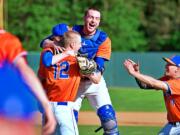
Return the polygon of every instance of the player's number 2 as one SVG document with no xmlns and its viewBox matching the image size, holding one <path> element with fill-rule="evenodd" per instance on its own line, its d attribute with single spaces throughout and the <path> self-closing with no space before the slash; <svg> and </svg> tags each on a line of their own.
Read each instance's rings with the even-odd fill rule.
<svg viewBox="0 0 180 135">
<path fill-rule="evenodd" d="M 69 74 L 68 73 L 70 65 L 69 64 L 67 61 L 63 61 L 65 62 L 61 62 L 60 65 L 60 76 L 59 77 L 63 79 L 63 78 L 66 79 L 64 78 L 69 78 Z"/>
<path fill-rule="evenodd" d="M 60 65 L 58 67 L 55 63 L 54 68 L 54 77 L 55 79 L 62 78 L 60 79 L 65 79 L 69 78 L 69 74 L 68 73 L 70 66 L 70 64 L 66 61 L 64 61 L 58 64 Z M 59 68 L 59 73 L 58 71 Z"/>
</svg>

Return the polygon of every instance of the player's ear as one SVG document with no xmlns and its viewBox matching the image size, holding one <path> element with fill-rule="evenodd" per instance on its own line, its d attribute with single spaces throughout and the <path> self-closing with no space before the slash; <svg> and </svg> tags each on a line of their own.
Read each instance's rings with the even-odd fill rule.
<svg viewBox="0 0 180 135">
<path fill-rule="evenodd" d="M 177 74 L 179 74 L 180 72 L 180 68 L 177 67 L 174 72 Z"/>
<path fill-rule="evenodd" d="M 75 42 L 71 42 L 73 43 L 70 43 L 70 48 L 73 49 L 74 49 L 75 45 Z"/>
<path fill-rule="evenodd" d="M 180 67 L 177 67 L 176 71 L 175 69 L 176 73 L 178 72 L 180 75 Z"/>
</svg>

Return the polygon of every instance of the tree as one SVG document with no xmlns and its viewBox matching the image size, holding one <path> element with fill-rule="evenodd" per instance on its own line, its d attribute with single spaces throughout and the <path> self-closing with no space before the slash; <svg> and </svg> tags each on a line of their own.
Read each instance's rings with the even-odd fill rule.
<svg viewBox="0 0 180 135">
<path fill-rule="evenodd" d="M 142 31 L 138 30 L 141 25 L 141 13 L 143 5 L 142 5 L 137 2 L 131 1 L 117 0 L 119 1 L 116 0 L 109 2 L 108 7 L 103 13 L 104 14 L 103 27 L 109 34 L 112 40 L 112 45 L 113 51 L 118 51 L 116 50 L 125 51 L 141 51 L 146 50 L 146 41 Z M 136 9 L 135 7 L 136 5 Z"/>
<path fill-rule="evenodd" d="M 142 26 L 145 34 L 148 41 L 148 50 L 151 51 L 176 51 L 180 50 L 180 48 L 178 44 L 180 44 L 180 1 L 178 0 L 148 0 L 146 6 L 146 7 L 144 10 L 144 18 L 142 21 Z"/>
<path fill-rule="evenodd" d="M 13 2 L 9 0 L 8 3 L 8 30 L 16 35 L 20 38 L 23 43 L 25 48 L 30 51 L 35 51 L 40 50 L 39 44 L 41 40 L 50 34 L 52 26 L 63 22 L 71 25 L 84 23 L 82 19 L 84 14 L 85 9 L 91 6 L 96 6 L 101 10 L 102 14 L 102 19 L 100 29 L 104 30 L 112 40 L 112 50 L 115 51 L 169 51 L 180 50 L 180 0 L 141 0 L 137 1 L 131 0 L 105 0 L 88 0 L 84 1 L 80 0 L 36 0 L 13 0 Z"/>
</svg>

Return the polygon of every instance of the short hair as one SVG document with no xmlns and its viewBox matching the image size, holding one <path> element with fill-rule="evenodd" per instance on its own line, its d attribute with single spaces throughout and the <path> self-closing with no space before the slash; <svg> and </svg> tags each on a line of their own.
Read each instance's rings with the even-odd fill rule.
<svg viewBox="0 0 180 135">
<path fill-rule="evenodd" d="M 86 16 L 89 10 L 94 10 L 100 12 L 100 10 L 96 7 L 90 7 L 85 11 L 84 16 Z"/>
<path fill-rule="evenodd" d="M 64 47 L 66 47 L 70 45 L 71 43 L 76 42 L 81 42 L 81 37 L 79 33 L 74 31 L 67 31 L 69 32 L 65 32 L 63 38 L 64 43 Z"/>
</svg>

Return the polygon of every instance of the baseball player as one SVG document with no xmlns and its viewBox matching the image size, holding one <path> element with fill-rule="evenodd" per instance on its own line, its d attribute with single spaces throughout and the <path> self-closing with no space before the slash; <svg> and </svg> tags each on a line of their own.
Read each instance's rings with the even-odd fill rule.
<svg viewBox="0 0 180 135">
<path fill-rule="evenodd" d="M 43 129 L 44 129 L 43 132 L 45 134 L 50 134 L 54 131 L 56 124 L 56 122 L 53 114 L 50 107 L 51 107 L 46 96 L 42 87 L 38 79 L 32 69 L 28 66 L 24 57 L 28 54 L 27 53 L 22 47 L 21 43 L 18 38 L 2 29 L 0 29 L 0 68 L 3 68 L 6 64 L 7 63 L 13 67 L 13 68 L 17 69 L 24 81 L 35 95 L 37 98 L 41 103 L 46 115 L 47 120 L 45 125 Z"/>
<path fill-rule="evenodd" d="M 175 55 L 170 58 L 163 58 L 167 63 L 165 67 L 165 72 L 164 76 L 157 80 L 150 76 L 141 74 L 139 69 L 139 65 L 129 59 L 125 60 L 124 65 L 127 70 L 131 76 L 135 77 L 135 78 L 140 88 L 145 89 L 151 89 L 162 90 L 167 111 L 167 118 L 168 122 L 162 129 L 159 133 L 159 135 L 179 135 L 180 133 L 180 57 L 179 55 Z"/>
<path fill-rule="evenodd" d="M 64 32 L 67 30 L 64 30 L 60 35 L 64 34 L 62 39 L 64 44 L 65 49 L 63 53 L 67 57 L 62 58 L 62 53 L 60 54 L 55 54 L 56 50 L 57 49 L 51 48 L 45 48 L 41 54 L 41 59 L 40 63 L 41 63 L 38 74 L 40 78 L 51 104 L 52 108 L 53 111 L 58 123 L 56 130 L 54 134 L 59 135 L 79 135 L 75 116 L 76 111 L 74 109 L 74 103 L 80 82 L 81 77 L 80 75 L 79 68 L 76 57 L 75 56 L 81 46 L 81 37 L 79 33 L 74 31 L 72 31 Z"/>
<path fill-rule="evenodd" d="M 81 79 L 81 81 L 80 86 L 78 91 L 78 95 L 76 99 L 76 104 L 75 108 L 80 111 L 81 104 L 84 97 L 87 97 L 91 105 L 95 110 L 101 121 L 101 124 L 104 130 L 104 135 L 117 135 L 119 134 L 116 117 L 111 101 L 105 81 L 102 75 L 104 71 L 104 62 L 108 61 L 110 60 L 111 50 L 111 41 L 109 37 L 108 37 L 106 33 L 98 29 L 97 29 L 99 25 L 101 17 L 101 14 L 99 10 L 95 8 L 90 8 L 85 12 L 84 19 L 84 25 L 76 25 L 72 27 L 72 30 L 79 32 L 81 34 L 82 42 L 82 46 L 79 51 L 80 54 L 87 57 L 89 59 L 94 59 L 94 60 L 97 64 L 97 69 L 94 73 L 94 77 L 97 81 L 96 84 L 92 82 L 87 78 Z M 53 46 L 52 42 L 48 39 L 46 39 L 41 42 L 41 47 L 49 46 Z M 53 34 L 58 34 L 59 30 L 58 30 L 60 25 L 62 25 L 63 24 L 59 24 L 54 27 L 52 31 Z"/>
</svg>

